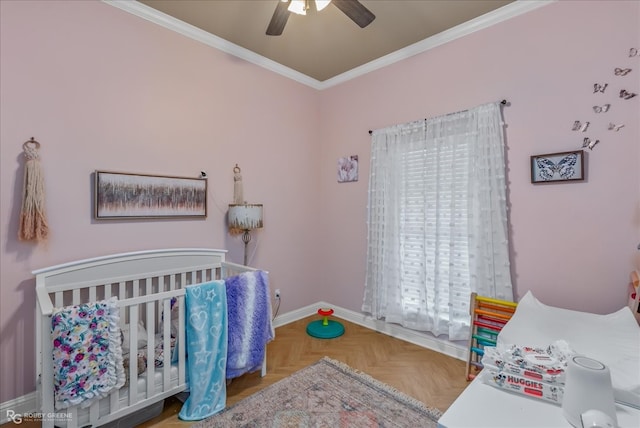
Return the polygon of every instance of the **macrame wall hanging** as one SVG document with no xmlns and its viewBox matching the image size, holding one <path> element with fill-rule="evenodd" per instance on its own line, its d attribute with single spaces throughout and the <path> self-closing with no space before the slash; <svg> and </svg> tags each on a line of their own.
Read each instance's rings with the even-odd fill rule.
<svg viewBox="0 0 640 428">
<path fill-rule="evenodd" d="M 45 204 L 44 178 L 39 159 L 39 152 L 40 144 L 33 137 L 24 143 L 23 146 L 25 161 L 25 169 L 21 210 L 18 237 L 22 241 L 43 241 L 47 239 L 49 230 L 46 217 Z"/>
</svg>

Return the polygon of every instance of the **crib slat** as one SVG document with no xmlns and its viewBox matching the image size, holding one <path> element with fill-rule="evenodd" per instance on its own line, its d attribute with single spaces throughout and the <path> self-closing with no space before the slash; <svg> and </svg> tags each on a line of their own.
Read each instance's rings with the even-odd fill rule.
<svg viewBox="0 0 640 428">
<path fill-rule="evenodd" d="M 89 412 L 89 424 L 94 426 L 97 422 L 99 417 L 99 401 L 95 401 L 90 407 Z"/>
<path fill-rule="evenodd" d="M 74 289 L 72 292 L 72 305 L 77 305 L 81 304 L 80 289 Z"/>
<path fill-rule="evenodd" d="M 74 407 L 68 408 L 65 412 L 68 414 L 70 414 L 70 418 L 67 422 L 67 428 L 77 428 L 78 426 L 78 407 L 76 406 L 72 406 Z"/>
<path fill-rule="evenodd" d="M 137 347 L 138 339 L 137 335 L 138 313 L 138 305 L 131 305 L 129 309 L 130 329 L 129 327 L 130 337 L 129 346 L 130 352 L 129 371 L 130 369 L 129 378 L 129 405 L 133 405 L 138 401 L 137 392 L 137 384 L 138 372 L 137 363 L 138 345 Z"/>
<path fill-rule="evenodd" d="M 155 323 L 154 302 L 148 302 L 146 305 L 146 311 L 147 341 L 147 373 L 146 377 L 147 381 L 147 393 L 146 398 L 149 398 L 153 396 L 155 388 L 155 332 L 154 325 Z"/>
<path fill-rule="evenodd" d="M 153 296 L 152 283 L 152 277 L 146 277 L 141 280 L 138 287 L 139 291 L 139 296 Z M 140 305 L 139 307 L 140 311 L 139 315 L 141 321 L 146 320 L 147 316 L 147 305 Z M 147 326 L 147 332 L 149 329 Z"/>
<path fill-rule="evenodd" d="M 104 285 L 104 296 L 105 300 L 111 298 L 111 283 L 109 283 Z"/>
<path fill-rule="evenodd" d="M 120 390 L 114 390 L 109 396 L 109 407 L 110 413 L 114 413 L 119 410 L 120 405 L 119 400 Z"/>
<path fill-rule="evenodd" d="M 119 300 L 123 300 L 127 297 L 126 292 L 126 283 L 124 282 L 119 282 L 118 285 L 118 298 Z"/>
<path fill-rule="evenodd" d="M 169 361 L 167 361 L 167 355 L 166 350 L 169 349 L 170 350 L 170 340 L 171 308 L 170 304 L 172 299 L 165 299 L 163 303 L 163 318 L 162 333 L 164 354 L 163 375 L 163 390 L 168 390 L 170 387 L 170 351 L 169 353 Z"/>
<path fill-rule="evenodd" d="M 177 340 L 178 350 L 178 379 L 180 385 L 186 383 L 185 363 L 186 357 L 186 337 L 185 314 L 185 296 L 184 294 L 178 297 L 178 312 L 179 316 L 178 320 L 178 336 Z"/>
<path fill-rule="evenodd" d="M 95 302 L 97 301 L 96 294 L 96 288 L 97 287 L 93 286 L 89 288 L 89 298 L 88 302 Z"/>
<path fill-rule="evenodd" d="M 176 286 L 176 275 L 172 274 L 170 277 L 170 290 L 174 290 Z"/>
<path fill-rule="evenodd" d="M 118 300 L 122 300 L 126 299 L 126 283 L 121 281 L 118 285 Z M 121 327 L 125 325 L 125 324 L 129 322 L 129 314 L 126 310 L 123 317 L 122 315 L 120 321 Z"/>
<path fill-rule="evenodd" d="M 165 276 L 159 276 L 158 279 L 158 293 L 163 293 L 165 290 Z M 155 309 L 157 312 L 157 314 L 162 314 L 162 303 L 160 300 L 156 301 L 156 305 Z"/>
<path fill-rule="evenodd" d="M 139 295 L 139 279 L 138 281 L 137 279 L 132 281 L 132 296 L 134 297 L 138 297 Z"/>
</svg>

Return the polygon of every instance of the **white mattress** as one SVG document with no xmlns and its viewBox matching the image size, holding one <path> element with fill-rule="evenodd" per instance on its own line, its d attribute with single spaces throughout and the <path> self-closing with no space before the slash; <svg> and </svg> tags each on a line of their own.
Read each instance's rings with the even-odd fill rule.
<svg viewBox="0 0 640 428">
<path fill-rule="evenodd" d="M 498 343 L 528 346 L 545 347 L 557 340 L 565 340 L 578 353 L 599 360 L 610 368 L 616 402 L 640 408 L 640 328 L 628 307 L 607 315 L 600 315 L 563 309 L 546 305 L 537 300 L 530 291 L 519 301 L 515 314 L 498 335 Z"/>
<path fill-rule="evenodd" d="M 138 377 L 137 384 L 137 394 L 138 400 L 146 398 L 147 384 L 147 370 Z M 164 367 L 154 368 L 154 376 L 155 384 L 154 393 L 159 393 L 163 391 L 164 374 Z M 170 386 L 173 387 L 177 386 L 178 382 L 178 369 L 177 364 L 172 364 L 170 368 Z M 121 406 L 126 406 L 129 398 L 129 387 L 124 387 L 120 389 L 120 395 L 119 400 Z"/>
</svg>

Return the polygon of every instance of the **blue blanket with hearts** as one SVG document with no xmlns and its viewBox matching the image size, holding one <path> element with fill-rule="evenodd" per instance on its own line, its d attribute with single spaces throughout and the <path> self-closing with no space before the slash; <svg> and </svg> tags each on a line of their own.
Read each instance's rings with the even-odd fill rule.
<svg viewBox="0 0 640 428">
<path fill-rule="evenodd" d="M 225 283 L 222 279 L 206 283 L 185 287 L 185 315 L 187 359 L 187 371 L 190 394 L 181 409 L 179 415 L 180 419 L 189 421 L 202 420 L 224 409 L 226 402 L 226 385 L 225 372 L 227 356 L 227 303 Z"/>
</svg>

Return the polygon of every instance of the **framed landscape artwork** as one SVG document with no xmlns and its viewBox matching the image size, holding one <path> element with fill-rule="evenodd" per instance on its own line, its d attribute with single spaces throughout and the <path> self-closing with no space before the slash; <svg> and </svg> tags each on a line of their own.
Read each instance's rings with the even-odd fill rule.
<svg viewBox="0 0 640 428">
<path fill-rule="evenodd" d="M 96 171 L 94 179 L 95 185 L 94 215 L 96 219 L 166 218 L 204 218 L 207 214 L 207 178 L 192 178 L 100 171 Z"/>
</svg>

